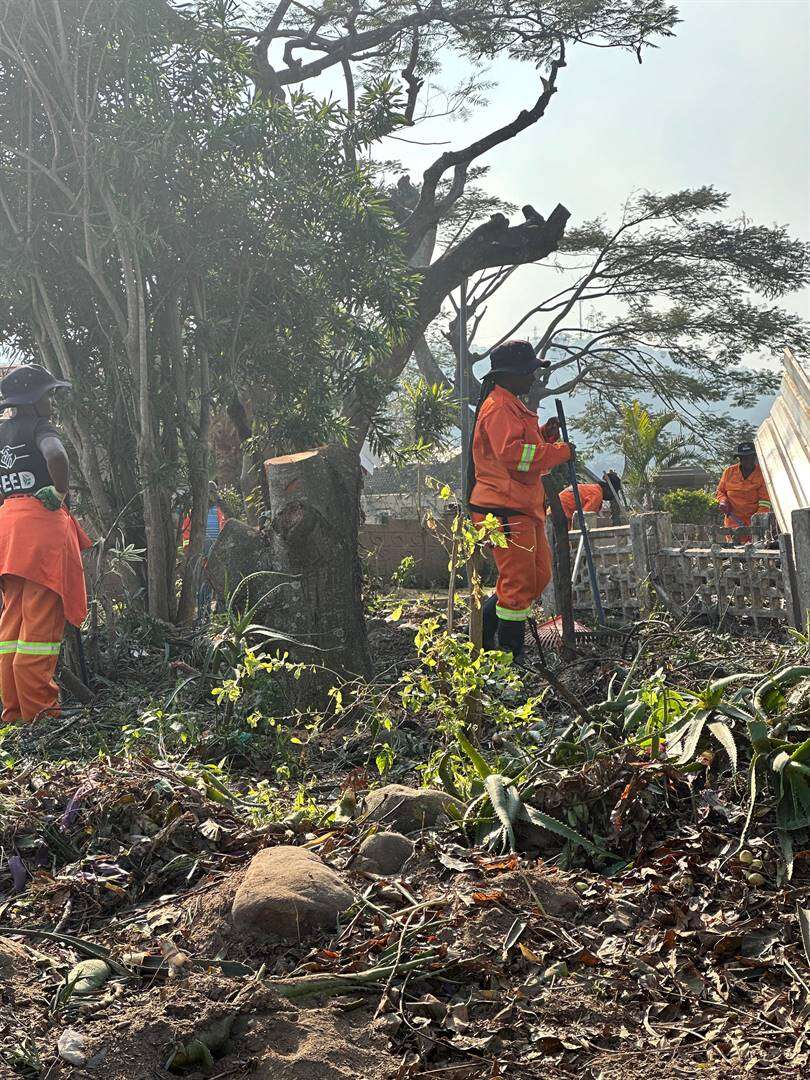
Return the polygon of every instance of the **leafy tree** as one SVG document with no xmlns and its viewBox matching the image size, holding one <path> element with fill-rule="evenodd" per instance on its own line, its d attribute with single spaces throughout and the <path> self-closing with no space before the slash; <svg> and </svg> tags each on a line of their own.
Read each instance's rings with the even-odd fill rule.
<svg viewBox="0 0 810 1080">
<path fill-rule="evenodd" d="M 623 484 L 630 500 L 647 509 L 651 509 L 653 505 L 655 479 L 665 469 L 687 464 L 694 458 L 691 442 L 686 436 L 669 434 L 665 431 L 677 418 L 675 413 L 653 414 L 635 400 L 621 409 L 618 426 L 614 423 L 610 429 L 615 449 L 624 455 Z"/>
<path fill-rule="evenodd" d="M 726 414 L 727 407 L 748 407 L 776 387 L 772 371 L 752 368 L 745 361 L 762 352 L 779 352 L 786 344 L 803 352 L 810 342 L 808 323 L 774 303 L 810 281 L 810 246 L 793 239 L 785 228 L 757 226 L 744 218 L 723 220 L 730 196 L 707 187 L 660 196 L 645 192 L 627 201 L 618 223 L 610 227 L 601 219 L 567 230 L 550 262 L 560 273 L 564 286 L 521 315 L 503 336 L 503 340 L 519 332 L 530 320 L 546 320 L 535 348 L 553 364 L 536 394 L 575 393 L 586 400 L 586 416 L 598 416 L 610 427 L 622 407 L 653 394 L 697 436 L 704 449 L 717 452 L 731 440 L 739 422 Z M 470 325 L 474 333 L 491 296 L 510 281 L 514 268 L 507 266 L 477 275 L 469 290 Z M 426 378 L 438 378 L 430 349 L 419 347 L 415 355 Z M 457 339 L 454 311 L 446 339 L 453 346 Z M 473 361 L 487 353 L 472 351 Z"/>
<path fill-rule="evenodd" d="M 267 423 L 279 445 L 319 442 L 335 428 L 335 400 L 377 354 L 386 354 L 409 312 L 410 282 L 391 216 L 364 166 L 347 162 L 347 148 L 360 149 L 374 136 L 373 116 L 347 127 L 343 111 L 299 93 L 281 101 L 253 94 L 251 58 L 233 25 L 233 3 L 198 4 L 191 34 L 177 36 L 177 10 L 159 0 L 120 3 L 115 0 L 0 0 L 0 323 L 4 342 L 25 356 L 39 355 L 52 370 L 74 381 L 75 391 L 62 420 L 85 487 L 86 508 L 98 528 L 108 528 L 128 506 L 143 504 L 150 613 L 164 619 L 174 616 L 175 530 L 171 513 L 172 494 L 187 471 L 193 496 L 189 568 L 201 548 L 207 504 L 208 448 L 212 401 L 229 399 L 237 384 L 252 386 L 267 404 Z M 186 572 L 179 615 L 191 614 L 193 573 Z M 375 108 L 387 107 L 382 93 Z"/>
<path fill-rule="evenodd" d="M 399 224 L 402 249 L 418 279 L 412 315 L 405 330 L 343 387 L 341 412 L 351 444 L 359 448 L 413 352 L 453 289 L 480 271 L 525 264 L 547 257 L 561 241 L 570 212 L 558 204 L 546 218 L 527 205 L 522 224 L 512 226 L 499 203 L 479 190 L 482 158 L 541 122 L 555 95 L 569 49 L 589 46 L 627 51 L 640 60 L 645 50 L 671 35 L 678 20 L 674 6 L 662 0 L 530 0 L 516 4 L 509 0 L 488 0 L 471 6 L 463 0 L 424 4 L 411 0 L 305 6 L 286 0 L 256 5 L 217 0 L 183 9 L 164 0 L 178 42 L 200 41 L 204 36 L 199 23 L 201 13 L 217 10 L 222 21 L 221 38 L 237 41 L 250 57 L 250 72 L 258 97 L 280 102 L 332 72 L 343 76 L 348 164 L 358 161 L 357 146 L 415 125 L 430 112 L 431 105 L 423 102 L 428 88 L 440 75 L 445 58 L 460 57 L 474 73 L 447 93 L 447 113 L 485 109 L 484 86 L 475 72 L 495 56 L 533 64 L 538 70 L 536 97 L 509 122 L 492 126 L 483 136 L 457 149 L 441 153 L 426 169 L 418 185 L 405 175 L 387 189 L 388 201 Z"/>
</svg>

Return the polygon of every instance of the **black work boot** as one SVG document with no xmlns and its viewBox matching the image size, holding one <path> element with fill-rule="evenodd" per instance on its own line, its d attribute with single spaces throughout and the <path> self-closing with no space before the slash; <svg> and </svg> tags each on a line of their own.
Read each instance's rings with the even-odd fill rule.
<svg viewBox="0 0 810 1080">
<path fill-rule="evenodd" d="M 496 638 L 499 622 L 496 610 L 497 604 L 497 596 L 493 593 L 484 602 L 482 606 L 482 645 L 484 650 L 490 651 L 497 647 Z"/>
<path fill-rule="evenodd" d="M 522 654 L 524 646 L 524 640 L 525 622 L 498 618 L 498 640 L 500 649 L 505 652 L 510 652 L 515 660 Z"/>
</svg>

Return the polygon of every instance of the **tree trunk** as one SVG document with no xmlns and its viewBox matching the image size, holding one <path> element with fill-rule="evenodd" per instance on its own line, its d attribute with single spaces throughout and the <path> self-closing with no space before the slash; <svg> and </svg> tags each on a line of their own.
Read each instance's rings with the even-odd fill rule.
<svg viewBox="0 0 810 1080">
<path fill-rule="evenodd" d="M 243 461 L 240 484 L 248 518 L 254 524 L 259 522 L 259 511 L 256 506 L 257 494 L 261 499 L 261 511 L 270 512 L 270 495 L 266 473 L 261 456 L 255 446 L 248 448 L 253 435 L 252 427 L 245 408 L 239 397 L 235 396 L 227 407 L 227 413 L 236 430 L 243 447 Z"/>
<path fill-rule="evenodd" d="M 279 596 L 286 607 L 285 627 L 296 637 L 323 650 L 316 661 L 341 674 L 370 675 L 371 666 L 362 607 L 362 581 L 358 550 L 359 502 L 361 478 L 358 456 L 344 447 L 332 446 L 276 458 L 266 462 L 270 498 L 274 561 L 279 569 L 297 578 L 294 589 L 279 590 Z"/>
<path fill-rule="evenodd" d="M 361 573 L 358 551 L 360 472 L 358 456 L 344 447 L 331 446 L 271 459 L 265 464 L 272 509 L 271 525 L 262 532 L 238 522 L 228 522 L 210 554 L 208 568 L 212 583 L 220 598 L 255 571 L 268 571 L 281 576 L 259 578 L 249 583 L 250 597 L 239 595 L 240 608 L 265 597 L 255 620 L 318 649 L 288 647 L 292 658 L 317 667 L 289 686 L 297 705 L 323 704 L 326 690 L 341 678 L 370 675 L 371 665 L 362 608 Z"/>
</svg>

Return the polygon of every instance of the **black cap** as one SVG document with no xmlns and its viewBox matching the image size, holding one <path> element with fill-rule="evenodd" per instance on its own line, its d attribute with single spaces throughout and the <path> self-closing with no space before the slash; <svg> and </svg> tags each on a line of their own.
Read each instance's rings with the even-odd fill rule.
<svg viewBox="0 0 810 1080">
<path fill-rule="evenodd" d="M 490 374 L 503 373 L 522 375 L 533 373 L 540 368 L 550 366 L 549 362 L 537 360 L 533 346 L 527 341 L 519 340 L 510 340 L 493 349 L 490 356 L 491 363 Z"/>
<path fill-rule="evenodd" d="M 741 457 L 739 456 L 756 455 L 756 448 L 754 443 L 750 441 L 744 441 L 739 443 L 735 452 L 735 456 Z"/>
<path fill-rule="evenodd" d="M 70 382 L 58 379 L 40 365 L 32 364 L 14 369 L 0 381 L 0 407 L 30 404 L 35 404 L 49 391 L 60 388 L 70 388 Z"/>
</svg>

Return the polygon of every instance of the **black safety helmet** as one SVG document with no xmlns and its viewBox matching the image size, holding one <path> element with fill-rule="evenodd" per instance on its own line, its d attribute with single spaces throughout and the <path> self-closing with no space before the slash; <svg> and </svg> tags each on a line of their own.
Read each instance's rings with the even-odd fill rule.
<svg viewBox="0 0 810 1080">
<path fill-rule="evenodd" d="M 755 444 L 751 441 L 743 441 L 738 444 L 735 452 L 735 456 L 740 457 L 745 456 L 756 455 L 756 449 Z"/>
<path fill-rule="evenodd" d="M 540 361 L 535 354 L 534 348 L 528 341 L 520 340 L 510 340 L 493 349 L 490 356 L 491 365 L 490 374 L 505 374 L 526 375 L 534 372 L 541 368 L 550 367 L 550 361 Z"/>
<path fill-rule="evenodd" d="M 70 389 L 71 382 L 58 379 L 38 363 L 15 368 L 0 381 L 0 408 L 38 403 L 45 394 L 55 389 Z"/>
</svg>

